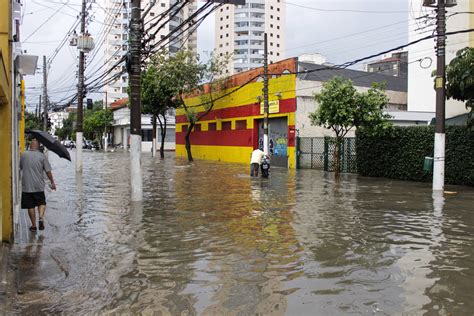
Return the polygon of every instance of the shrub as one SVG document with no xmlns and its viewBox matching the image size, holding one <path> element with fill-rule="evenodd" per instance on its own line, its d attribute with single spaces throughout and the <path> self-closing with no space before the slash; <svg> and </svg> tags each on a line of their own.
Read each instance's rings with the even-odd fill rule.
<svg viewBox="0 0 474 316">
<path fill-rule="evenodd" d="M 357 167 L 360 174 L 364 176 L 381 177 L 396 179 L 428 182 L 432 181 L 432 174 L 423 171 L 424 156 L 433 156 L 434 142 L 434 126 L 414 126 L 412 127 L 393 127 L 376 134 L 370 134 L 361 130 L 357 131 L 356 149 L 357 153 Z M 474 132 L 470 131 L 463 127 L 447 127 L 446 132 L 446 149 L 445 182 L 449 184 L 474 185 Z"/>
</svg>

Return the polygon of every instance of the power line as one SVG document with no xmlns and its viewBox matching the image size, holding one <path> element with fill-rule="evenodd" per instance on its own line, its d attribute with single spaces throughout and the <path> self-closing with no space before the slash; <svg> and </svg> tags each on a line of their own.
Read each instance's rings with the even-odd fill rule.
<svg viewBox="0 0 474 316">
<path fill-rule="evenodd" d="M 376 14 L 388 14 L 403 13 L 405 14 L 409 12 L 407 11 L 371 11 L 367 10 L 349 9 L 328 9 L 318 8 L 307 6 L 297 4 L 286 1 L 281 1 L 289 5 L 306 9 L 315 11 L 324 12 L 336 12 L 341 13 L 339 12 L 355 13 Z"/>
</svg>

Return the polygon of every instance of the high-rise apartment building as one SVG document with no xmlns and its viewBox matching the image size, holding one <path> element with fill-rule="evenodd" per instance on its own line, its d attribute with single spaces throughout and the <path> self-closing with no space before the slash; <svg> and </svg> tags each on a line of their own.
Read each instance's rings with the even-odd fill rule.
<svg viewBox="0 0 474 316">
<path fill-rule="evenodd" d="M 104 41 L 106 70 L 112 67 L 128 52 L 129 32 L 130 0 L 106 0 L 106 10 L 105 25 L 107 25 L 106 34 Z M 177 0 L 142 0 L 141 6 L 144 12 L 151 6 L 151 8 L 144 20 L 144 39 L 148 39 L 151 34 L 155 38 L 148 43 L 152 45 L 160 41 L 172 31 L 180 26 L 197 8 L 196 1 L 192 1 L 170 19 L 160 17 L 171 7 L 176 4 Z M 173 36 L 171 40 L 166 40 L 155 49 L 156 51 L 160 47 L 167 50 L 172 54 L 182 49 L 187 49 L 197 53 L 197 32 L 192 32 L 192 28 L 189 32 L 185 32 L 181 35 L 177 37 Z M 119 78 L 103 87 L 107 93 L 107 101 L 109 104 L 123 98 L 127 98 L 128 74 L 124 73 Z M 125 69 L 125 62 L 115 67 L 112 74 L 118 73 Z M 181 4 L 177 4 L 166 16 L 171 16 L 173 12 L 180 8 Z M 162 27 L 162 22 L 158 23 L 156 22 L 163 21 L 168 22 Z"/>
<path fill-rule="evenodd" d="M 268 55 L 270 63 L 284 59 L 285 43 L 285 13 L 286 9 L 284 1 L 280 0 L 247 0 L 245 5 L 226 5 L 217 10 L 215 16 L 215 53 L 219 56 L 227 54 L 232 54 L 233 62 L 226 71 L 231 74 L 262 66 L 264 55 L 264 33 L 267 32 L 268 44 Z"/>
</svg>

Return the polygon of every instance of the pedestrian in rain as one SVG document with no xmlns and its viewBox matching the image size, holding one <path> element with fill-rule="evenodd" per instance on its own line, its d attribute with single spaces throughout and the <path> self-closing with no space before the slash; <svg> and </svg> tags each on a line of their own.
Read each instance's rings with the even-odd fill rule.
<svg viewBox="0 0 474 316">
<path fill-rule="evenodd" d="M 40 146 L 37 139 L 33 139 L 30 144 L 29 149 L 22 154 L 20 160 L 20 166 L 22 178 L 22 188 L 21 207 L 24 209 L 28 209 L 28 213 L 32 224 L 30 231 L 35 232 L 37 231 L 36 220 L 36 206 L 38 209 L 39 220 L 38 225 L 40 230 L 44 230 L 44 219 L 46 207 L 46 200 L 44 191 L 45 183 L 44 174 L 45 172 L 51 184 L 51 189 L 56 191 L 56 187 L 51 170 L 51 167 L 47 158 L 43 153 L 39 151 Z"/>
<path fill-rule="evenodd" d="M 258 177 L 259 170 L 262 159 L 265 154 L 264 153 L 260 148 L 258 148 L 253 151 L 251 155 L 250 166 L 251 167 L 250 174 L 251 178 L 253 176 Z"/>
</svg>

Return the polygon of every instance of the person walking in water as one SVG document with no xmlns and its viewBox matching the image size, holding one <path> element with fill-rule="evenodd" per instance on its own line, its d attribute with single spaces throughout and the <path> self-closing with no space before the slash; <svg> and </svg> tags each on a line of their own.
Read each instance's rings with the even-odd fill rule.
<svg viewBox="0 0 474 316">
<path fill-rule="evenodd" d="M 32 224 L 30 231 L 35 232 L 37 231 L 36 220 L 36 207 L 38 207 L 38 212 L 39 218 L 38 225 L 40 230 L 44 230 L 44 219 L 46 207 L 46 200 L 44 191 L 45 183 L 44 174 L 45 172 L 51 184 L 51 189 L 56 191 L 56 186 L 54 181 L 51 167 L 47 158 L 43 153 L 39 151 L 39 143 L 37 139 L 32 139 L 29 149 L 22 154 L 20 160 L 20 169 L 22 172 L 22 188 L 21 207 L 24 209 L 28 209 L 28 213 Z"/>
<path fill-rule="evenodd" d="M 264 153 L 261 149 L 258 148 L 253 151 L 251 155 L 250 168 L 251 166 L 250 176 L 253 176 L 258 177 L 259 170 L 262 159 L 265 154 Z"/>
</svg>

